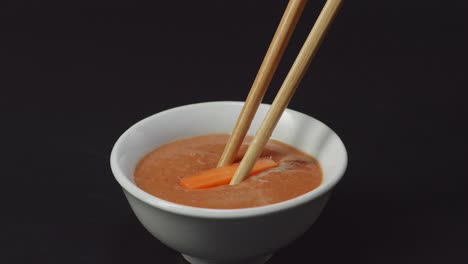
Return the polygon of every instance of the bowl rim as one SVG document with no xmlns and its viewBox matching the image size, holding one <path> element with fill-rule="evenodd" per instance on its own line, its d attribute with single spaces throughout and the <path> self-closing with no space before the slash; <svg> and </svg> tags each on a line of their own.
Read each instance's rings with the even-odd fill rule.
<svg viewBox="0 0 468 264">
<path fill-rule="evenodd" d="M 331 180 L 306 193 L 291 199 L 277 203 L 262 206 L 236 209 L 224 209 L 202 208 L 179 204 L 162 199 L 152 195 L 142 190 L 123 173 L 118 166 L 117 154 L 123 141 L 130 132 L 145 123 L 162 115 L 166 115 L 173 112 L 186 110 L 187 108 L 200 107 L 207 105 L 229 105 L 242 106 L 244 102 L 238 101 L 210 101 L 184 105 L 168 109 L 151 115 L 139 121 L 128 128 L 117 140 L 112 149 L 110 157 L 110 164 L 112 172 L 116 180 L 125 191 L 141 201 L 153 207 L 176 214 L 199 218 L 224 219 L 246 218 L 275 213 L 295 207 L 306 203 L 311 200 L 318 198 L 332 189 L 341 179 L 346 171 L 348 160 L 348 156 L 346 148 L 340 137 L 330 128 L 322 122 L 306 114 L 288 108 L 285 110 L 296 115 L 301 115 L 313 119 L 329 129 L 336 135 L 344 150 L 344 161 L 336 176 L 331 178 Z M 269 108 L 270 104 L 261 104 Z"/>
</svg>

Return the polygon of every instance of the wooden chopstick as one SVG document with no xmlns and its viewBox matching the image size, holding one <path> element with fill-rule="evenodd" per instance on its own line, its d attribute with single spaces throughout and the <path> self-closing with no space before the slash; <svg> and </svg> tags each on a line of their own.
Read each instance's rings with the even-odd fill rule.
<svg viewBox="0 0 468 264">
<path fill-rule="evenodd" d="M 242 160 L 229 185 L 234 185 L 242 181 L 251 170 L 266 144 L 283 112 L 289 103 L 297 87 L 301 81 L 323 38 L 338 10 L 342 0 L 328 0 L 324 6 L 316 22 L 308 36 L 296 59 L 273 102 L 265 118 L 259 128 L 255 136 Z"/>
<path fill-rule="evenodd" d="M 308 0 L 290 0 L 279 24 L 271 43 L 260 68 L 250 90 L 232 133 L 226 145 L 223 153 L 218 163 L 218 167 L 222 167 L 231 164 L 233 162 L 253 119 L 276 70 L 293 32 Z"/>
</svg>

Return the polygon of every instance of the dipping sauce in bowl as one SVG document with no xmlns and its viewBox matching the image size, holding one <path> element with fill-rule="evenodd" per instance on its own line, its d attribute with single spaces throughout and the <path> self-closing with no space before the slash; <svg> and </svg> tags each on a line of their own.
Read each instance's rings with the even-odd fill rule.
<svg viewBox="0 0 468 264">
<path fill-rule="evenodd" d="M 179 139 L 160 146 L 141 159 L 134 172 L 134 180 L 139 188 L 159 198 L 176 203 L 197 207 L 221 209 L 229 209 L 255 207 L 272 204 L 291 199 L 308 192 L 319 186 L 322 181 L 322 171 L 317 160 L 295 148 L 279 141 L 271 139 L 264 148 L 261 157 L 271 159 L 277 162 L 279 166 L 261 172 L 246 179 L 242 182 L 234 186 L 226 185 L 205 189 L 188 189 L 179 185 L 180 179 L 215 167 L 223 151 L 229 137 L 227 134 L 209 134 L 189 138 Z M 242 158 L 252 138 L 247 136 L 238 154 L 238 162 Z"/>
</svg>

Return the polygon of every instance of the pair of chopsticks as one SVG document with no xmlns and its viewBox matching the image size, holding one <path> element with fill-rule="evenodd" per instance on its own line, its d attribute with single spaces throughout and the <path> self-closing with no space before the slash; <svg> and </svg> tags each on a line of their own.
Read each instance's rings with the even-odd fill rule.
<svg viewBox="0 0 468 264">
<path fill-rule="evenodd" d="M 295 91 L 302 79 L 307 69 L 327 31 L 341 4 L 341 0 L 327 0 L 322 10 L 283 83 L 276 96 L 265 118 L 261 124 L 243 158 L 229 185 L 234 185 L 240 182 L 248 175 L 269 139 L 276 125 L 291 99 Z M 257 110 L 269 85 L 296 25 L 307 1 L 305 0 L 290 0 L 282 18 L 246 100 L 235 126 L 217 166 L 222 167 L 231 164 L 234 160 L 236 155 Z"/>
</svg>

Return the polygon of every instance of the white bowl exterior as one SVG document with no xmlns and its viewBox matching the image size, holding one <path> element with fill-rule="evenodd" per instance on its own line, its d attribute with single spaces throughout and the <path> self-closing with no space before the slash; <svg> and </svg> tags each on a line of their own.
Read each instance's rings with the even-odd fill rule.
<svg viewBox="0 0 468 264">
<path fill-rule="evenodd" d="M 308 229 L 319 215 L 325 204 L 333 187 L 343 175 L 347 162 L 347 155 L 343 143 L 332 130 L 319 121 L 311 117 L 289 109 L 284 112 L 272 136 L 274 138 L 294 146 L 315 157 L 320 162 L 323 172 L 323 182 L 318 188 L 297 198 L 277 204 L 254 208 L 223 210 L 197 208 L 175 204 L 152 196 L 144 192 L 133 183 L 133 172 L 138 161 L 146 154 L 161 144 L 180 138 L 212 133 L 230 133 L 242 106 L 242 102 L 210 102 L 179 107 L 162 112 L 145 119 L 128 129 L 116 143 L 111 155 L 111 166 L 117 180 L 122 186 L 126 196 L 134 212 L 146 229 L 162 242 L 172 248 L 187 255 L 214 260 L 237 260 L 269 253 L 288 244 Z M 269 105 L 262 104 L 259 109 L 248 134 L 254 134 L 269 109 Z"/>
<path fill-rule="evenodd" d="M 218 263 L 228 262 L 247 263 L 243 260 L 262 255 L 269 254 L 289 244 L 305 232 L 319 216 L 329 197 L 328 193 L 303 205 L 274 213 L 254 217 L 217 219 L 213 218 L 203 218 L 183 216 L 153 207 L 143 202 L 127 192 L 124 192 L 138 219 L 150 233 L 166 245 L 184 254 L 210 260 L 214 260 Z"/>
</svg>

